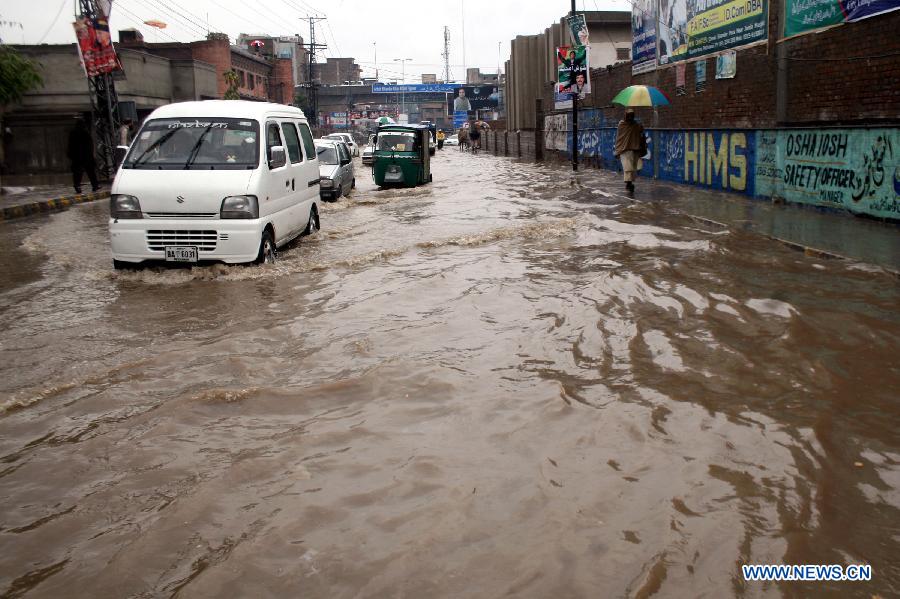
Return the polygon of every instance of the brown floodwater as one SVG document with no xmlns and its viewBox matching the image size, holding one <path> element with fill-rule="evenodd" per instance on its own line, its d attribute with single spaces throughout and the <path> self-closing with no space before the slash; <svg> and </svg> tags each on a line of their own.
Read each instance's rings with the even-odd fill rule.
<svg viewBox="0 0 900 599">
<path fill-rule="evenodd" d="M 282 251 L 276 265 L 113 272 L 109 254 L 105 202 L 0 226 L 0 597 L 704 597 L 899 596 L 900 580 L 900 280 L 872 262 L 807 256 L 744 227 L 717 227 L 687 214 L 698 198 L 726 202 L 720 194 L 641 183 L 634 201 L 624 197 L 615 174 L 589 171 L 574 184 L 566 166 L 536 165 L 447 149 L 434 158 L 434 184 L 409 190 L 377 191 L 359 163 L 353 196 L 321 207 L 322 232 Z M 745 583 L 741 564 L 870 564 L 872 582 Z M 896 239 L 897 229 L 847 219 L 869 228 Z"/>
</svg>

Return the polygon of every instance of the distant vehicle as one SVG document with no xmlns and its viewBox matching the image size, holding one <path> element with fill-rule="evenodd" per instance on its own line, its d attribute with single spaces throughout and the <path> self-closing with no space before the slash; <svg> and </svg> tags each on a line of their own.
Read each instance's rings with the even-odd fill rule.
<svg viewBox="0 0 900 599">
<path fill-rule="evenodd" d="M 458 146 L 459 144 L 458 136 L 455 134 L 447 137 L 446 138 L 444 142 L 445 147 L 446 146 Z"/>
<path fill-rule="evenodd" d="M 363 149 L 362 154 L 362 163 L 365 165 L 370 165 L 374 162 L 375 144 L 375 135 L 370 135 L 367 144 Z"/>
<path fill-rule="evenodd" d="M 315 140 L 319 163 L 320 185 L 320 198 L 325 201 L 335 201 L 343 195 L 347 195 L 355 186 L 355 178 L 351 154 L 347 144 L 341 141 L 328 138 Z"/>
<path fill-rule="evenodd" d="M 312 135 L 306 118 L 300 109 L 277 104 L 242 101 L 209 100 L 168 104 L 153 111 L 136 136 L 116 176 L 111 189 L 109 230 L 114 269 L 125 268 L 150 260 L 196 264 L 207 261 L 231 263 L 275 262 L 278 248 L 300 235 L 314 233 L 319 227 L 319 165 Z"/>
<path fill-rule="evenodd" d="M 351 151 L 351 156 L 356 157 L 360 154 L 358 146 L 351 135 L 347 133 L 334 133 L 324 136 L 324 139 L 331 139 L 345 142 Z"/>
<path fill-rule="evenodd" d="M 380 126 L 376 138 L 375 159 L 373 167 L 373 175 L 376 185 L 383 187 L 394 185 L 412 187 L 433 181 L 430 169 L 430 154 L 428 150 L 430 135 L 427 126 L 419 125 L 389 124 Z"/>
<path fill-rule="evenodd" d="M 435 155 L 437 147 L 436 138 L 436 133 L 437 129 L 435 124 L 430 121 L 421 121 L 420 124 L 427 127 L 429 131 L 430 136 L 429 141 L 429 153 L 431 156 Z"/>
</svg>

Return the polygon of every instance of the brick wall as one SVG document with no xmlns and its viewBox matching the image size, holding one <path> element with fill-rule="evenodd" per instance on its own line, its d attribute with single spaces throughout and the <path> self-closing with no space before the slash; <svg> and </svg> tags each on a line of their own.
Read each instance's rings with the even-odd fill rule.
<svg viewBox="0 0 900 599">
<path fill-rule="evenodd" d="M 673 100 L 672 105 L 658 110 L 657 127 L 683 129 L 711 127 L 732 128 L 768 128 L 780 126 L 864 125 L 900 122 L 900 43 L 900 11 L 847 24 L 822 32 L 804 35 L 778 43 L 783 0 L 769 0 L 769 43 L 738 51 L 736 78 L 715 80 L 715 57 L 707 57 L 707 79 L 705 91 L 695 91 L 695 62 L 685 63 L 685 96 L 676 96 L 674 65 L 639 75 L 632 75 L 630 63 L 608 69 L 592 69 L 591 74 L 592 93 L 580 104 L 586 108 L 602 108 L 607 121 L 613 124 L 621 117 L 622 109 L 609 104 L 618 91 L 632 84 L 654 85 L 666 93 Z M 785 110 L 779 119 L 777 92 L 779 51 L 783 52 Z M 638 118 L 646 124 L 653 124 L 653 110 L 638 108 Z M 543 97 L 545 106 L 553 107 L 552 89 L 547 85 Z M 842 60 L 857 56 L 883 56 L 867 60 Z"/>
<path fill-rule="evenodd" d="M 823 33 L 806 35 L 784 42 L 789 51 L 788 72 L 788 111 L 790 123 L 818 122 L 823 123 L 834 122 L 838 123 L 875 122 L 892 119 L 895 123 L 900 115 L 900 39 L 900 10 L 895 12 L 840 26 Z M 884 58 L 850 61 L 826 61 L 821 59 L 880 55 Z"/>
<path fill-rule="evenodd" d="M 271 101 L 287 104 L 293 103 L 294 84 L 292 59 L 288 58 L 278 58 L 275 61 L 271 82 Z"/>
<path fill-rule="evenodd" d="M 200 60 L 213 65 L 216 69 L 217 91 L 217 96 L 220 98 L 224 97 L 227 87 L 224 74 L 232 69 L 231 55 L 231 51 L 228 39 L 215 39 L 193 42 L 190 44 L 192 56 L 195 60 Z"/>
</svg>

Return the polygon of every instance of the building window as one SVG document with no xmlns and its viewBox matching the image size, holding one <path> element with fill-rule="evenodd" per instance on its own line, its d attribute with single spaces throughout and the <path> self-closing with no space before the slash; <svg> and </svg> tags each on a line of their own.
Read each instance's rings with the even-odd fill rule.
<svg viewBox="0 0 900 599">
<path fill-rule="evenodd" d="M 631 48 L 616 48 L 617 60 L 631 60 Z"/>
<path fill-rule="evenodd" d="M 252 74 L 248 73 L 249 85 L 249 89 L 253 90 L 255 87 L 255 76 Z"/>
<path fill-rule="evenodd" d="M 239 87 L 246 87 L 246 83 L 245 72 L 241 70 L 238 70 L 238 73 Z"/>
</svg>

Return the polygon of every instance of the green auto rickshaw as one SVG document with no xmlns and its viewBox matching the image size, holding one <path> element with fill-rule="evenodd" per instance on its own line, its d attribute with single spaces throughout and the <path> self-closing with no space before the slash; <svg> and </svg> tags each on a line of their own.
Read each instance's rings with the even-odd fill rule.
<svg viewBox="0 0 900 599">
<path fill-rule="evenodd" d="M 373 167 L 373 174 L 376 185 L 381 187 L 394 186 L 413 187 L 431 182 L 429 147 L 430 132 L 427 125 L 384 124 L 378 128 L 375 144 Z"/>
</svg>

